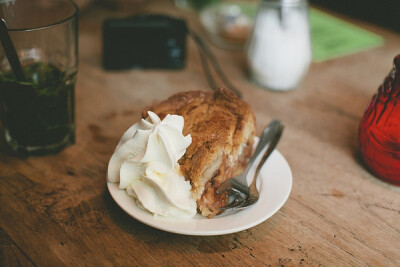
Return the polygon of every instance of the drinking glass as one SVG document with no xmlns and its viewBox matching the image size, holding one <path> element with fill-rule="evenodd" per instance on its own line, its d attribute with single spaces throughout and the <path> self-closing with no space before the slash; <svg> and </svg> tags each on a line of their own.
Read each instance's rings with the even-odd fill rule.
<svg viewBox="0 0 400 267">
<path fill-rule="evenodd" d="M 8 0 L 0 2 L 0 17 L 6 21 L 10 37 L 14 45 L 20 61 L 24 75 L 24 80 L 17 79 L 9 64 L 3 46 L 0 47 L 0 107 L 1 129 L 7 143 L 17 154 L 28 155 L 41 155 L 58 152 L 75 142 L 74 103 L 74 89 L 76 80 L 78 61 L 77 39 L 78 9 L 75 3 L 69 0 Z"/>
</svg>

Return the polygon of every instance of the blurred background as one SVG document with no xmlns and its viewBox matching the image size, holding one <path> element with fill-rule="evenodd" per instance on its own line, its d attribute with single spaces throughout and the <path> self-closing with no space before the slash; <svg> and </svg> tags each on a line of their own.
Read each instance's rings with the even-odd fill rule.
<svg viewBox="0 0 400 267">
<path fill-rule="evenodd" d="M 338 0 L 334 1 L 330 0 L 308 0 L 312 6 L 320 7 L 358 19 L 400 32 L 400 17 L 398 13 L 400 9 L 400 1 L 396 0 L 352 0 L 351 2 L 344 0 Z M 74 0 L 80 7 L 81 11 L 83 11 L 91 5 L 95 3 L 108 6 L 111 8 L 116 8 L 132 4 L 140 4 L 141 2 L 152 1 L 150 0 Z M 200 9 L 206 5 L 218 2 L 237 2 L 239 1 L 209 0 L 174 0 L 176 5 L 182 7 L 187 7 L 196 9 Z M 253 0 L 248 1 L 240 1 L 243 2 L 258 2 Z"/>
<path fill-rule="evenodd" d="M 344 0 L 338 0 L 334 1 L 330 0 L 309 0 L 312 5 L 318 6 L 359 19 L 368 22 L 400 32 L 400 18 L 399 14 L 400 6 L 400 1 L 396 0 L 352 0 L 351 2 Z"/>
</svg>

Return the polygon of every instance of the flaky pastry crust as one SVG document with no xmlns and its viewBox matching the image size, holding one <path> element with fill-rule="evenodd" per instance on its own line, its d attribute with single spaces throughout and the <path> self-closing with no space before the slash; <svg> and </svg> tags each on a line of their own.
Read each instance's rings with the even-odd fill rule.
<svg viewBox="0 0 400 267">
<path fill-rule="evenodd" d="M 154 112 L 162 119 L 168 114 L 176 114 L 184 117 L 184 124 L 183 135 L 192 135 L 192 143 L 187 149 L 185 154 L 179 161 L 182 172 L 186 179 L 191 182 L 193 195 L 202 215 L 210 217 L 220 213 L 219 207 L 224 206 L 227 200 L 225 194 L 216 194 L 216 189 L 224 181 L 242 172 L 247 164 L 247 160 L 251 155 L 255 130 L 255 117 L 249 104 L 240 99 L 232 91 L 222 88 L 214 92 L 204 91 L 189 91 L 176 94 L 161 102 L 148 107 L 143 112 L 143 117 L 147 116 L 148 109 Z"/>
</svg>

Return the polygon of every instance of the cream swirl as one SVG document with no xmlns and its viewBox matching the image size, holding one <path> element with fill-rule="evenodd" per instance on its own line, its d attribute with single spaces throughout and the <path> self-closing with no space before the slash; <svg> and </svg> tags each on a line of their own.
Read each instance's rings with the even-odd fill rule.
<svg viewBox="0 0 400 267">
<path fill-rule="evenodd" d="M 183 117 L 176 115 L 168 115 L 161 121 L 159 117 L 154 113 L 149 110 L 147 119 L 143 119 L 129 128 L 123 135 L 112 156 L 109 162 L 107 178 L 109 182 L 119 182 L 120 189 L 126 189 L 128 194 L 136 199 L 138 206 L 151 212 L 156 215 L 179 217 L 183 218 L 188 217 L 193 217 L 196 213 L 197 208 L 191 192 L 191 185 L 181 174 L 178 160 L 185 154 L 186 148 L 190 145 L 192 140 L 190 135 L 183 136 L 182 132 L 184 124 Z"/>
</svg>

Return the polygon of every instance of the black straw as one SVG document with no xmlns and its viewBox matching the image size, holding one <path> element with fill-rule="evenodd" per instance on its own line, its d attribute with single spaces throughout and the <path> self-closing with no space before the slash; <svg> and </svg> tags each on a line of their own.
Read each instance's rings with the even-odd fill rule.
<svg viewBox="0 0 400 267">
<path fill-rule="evenodd" d="M 232 84 L 224 73 L 222 69 L 219 65 L 217 60 L 215 56 L 211 50 L 201 38 L 198 34 L 193 31 L 189 30 L 189 34 L 191 35 L 198 47 L 200 54 L 202 64 L 210 87 L 214 90 L 218 89 L 213 77 L 212 77 L 208 62 L 209 60 L 217 73 L 227 88 L 234 92 L 239 98 L 242 98 L 242 93 Z"/>
<path fill-rule="evenodd" d="M 25 81 L 25 79 L 23 71 L 17 53 L 10 37 L 8 33 L 8 30 L 6 22 L 4 19 L 0 19 L 0 39 L 4 50 L 11 67 L 18 81 Z"/>
</svg>

